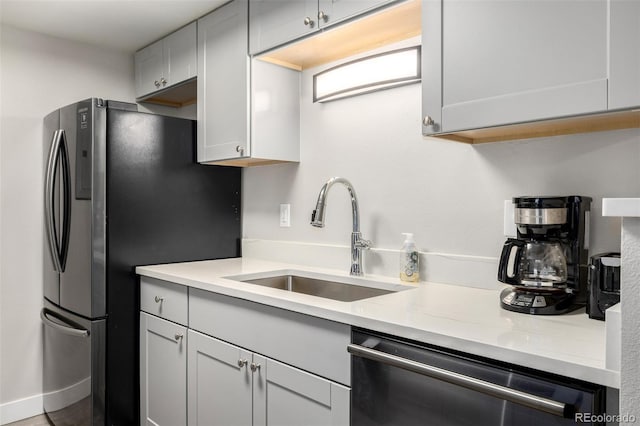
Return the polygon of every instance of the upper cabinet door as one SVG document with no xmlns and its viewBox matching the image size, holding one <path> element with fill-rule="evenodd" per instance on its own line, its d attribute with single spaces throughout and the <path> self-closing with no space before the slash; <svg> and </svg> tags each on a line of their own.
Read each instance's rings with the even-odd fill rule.
<svg viewBox="0 0 640 426">
<path fill-rule="evenodd" d="M 423 3 L 424 24 L 423 43 L 425 115 L 435 117 L 433 126 L 424 129 L 428 133 L 472 129 L 602 111 L 607 111 L 607 87 L 608 23 L 607 0 L 576 1 L 572 0 L 544 1 L 496 0 L 444 0 L 435 2 L 428 0 Z M 428 27 L 429 22 L 436 27 L 441 24 L 441 29 Z M 437 102 L 441 102 L 441 112 L 437 111 Z M 434 69 L 441 62 L 441 70 Z"/>
<path fill-rule="evenodd" d="M 197 73 L 197 24 L 194 22 L 187 26 L 171 34 L 164 39 L 164 69 L 166 74 L 165 78 L 168 86 L 196 77 Z"/>
<path fill-rule="evenodd" d="M 136 97 L 140 98 L 149 94 L 196 77 L 197 73 L 197 24 L 194 22 L 139 51 L 134 55 L 136 83 Z"/>
<path fill-rule="evenodd" d="M 197 126 L 197 161 L 202 162 L 245 157 L 250 156 L 249 129 L 249 90 L 250 64 L 247 50 L 248 12 L 248 0 L 235 0 L 219 8 L 198 21 L 198 76 L 197 91 L 198 95 Z"/>
<path fill-rule="evenodd" d="M 139 97 L 160 89 L 160 85 L 161 71 L 163 67 L 163 42 L 161 40 L 135 53 L 134 59 L 135 65 L 136 89 L 136 96 Z"/>
<path fill-rule="evenodd" d="M 609 109 L 613 110 L 640 106 L 640 0 L 610 0 L 610 17 L 611 21 L 610 30 L 610 71 L 609 94 Z"/>
<path fill-rule="evenodd" d="M 358 15 L 385 4 L 392 3 L 397 0 L 319 0 L 318 11 L 318 21 L 320 27 L 327 26 Z"/>
<path fill-rule="evenodd" d="M 315 31 L 318 29 L 318 0 L 250 0 L 250 54 L 258 53 L 298 38 Z"/>
</svg>

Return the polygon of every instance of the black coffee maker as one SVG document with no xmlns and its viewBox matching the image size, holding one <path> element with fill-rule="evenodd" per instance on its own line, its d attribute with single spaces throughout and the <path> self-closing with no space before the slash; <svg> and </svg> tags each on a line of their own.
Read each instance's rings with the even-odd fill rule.
<svg viewBox="0 0 640 426">
<path fill-rule="evenodd" d="M 507 240 L 503 246 L 498 269 L 498 280 L 513 286 L 502 291 L 500 297 L 501 306 L 507 310 L 529 314 L 550 315 L 566 313 L 585 306 L 587 298 L 588 266 L 589 216 L 592 198 L 580 196 L 524 196 L 513 198 L 514 209 L 514 220 L 517 227 L 517 238 Z"/>
</svg>

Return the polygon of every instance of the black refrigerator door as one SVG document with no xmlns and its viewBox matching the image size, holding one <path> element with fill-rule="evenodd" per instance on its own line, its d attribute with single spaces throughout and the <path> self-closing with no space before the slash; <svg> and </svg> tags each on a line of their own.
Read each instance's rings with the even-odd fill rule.
<svg viewBox="0 0 640 426">
<path fill-rule="evenodd" d="M 140 265 L 235 257 L 240 256 L 240 183 L 241 173 L 239 169 L 196 164 L 195 121 L 108 108 L 107 118 L 107 215 L 108 339 L 107 343 L 108 363 L 108 424 L 137 424 L 139 408 L 139 364 L 138 356 L 139 292 L 135 266 Z"/>
<path fill-rule="evenodd" d="M 105 405 L 105 360 L 104 356 L 106 324 L 105 320 L 90 321 L 67 312 L 46 301 L 40 315 L 44 326 L 43 387 L 43 404 L 45 413 L 56 426 L 68 425 L 103 425 Z"/>
</svg>

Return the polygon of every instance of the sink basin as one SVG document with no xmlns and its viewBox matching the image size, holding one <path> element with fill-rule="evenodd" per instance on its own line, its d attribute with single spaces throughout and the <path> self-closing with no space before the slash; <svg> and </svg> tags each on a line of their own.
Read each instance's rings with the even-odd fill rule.
<svg viewBox="0 0 640 426">
<path fill-rule="evenodd" d="M 325 279 L 315 277 L 303 276 L 293 273 L 287 273 L 283 274 L 275 275 L 264 277 L 248 278 L 240 278 L 228 277 L 244 282 L 291 292 L 300 293 L 334 300 L 348 302 L 366 299 L 407 289 L 411 287 L 399 285 L 380 283 L 375 283 L 375 286 L 367 286 L 349 282 L 341 282 L 335 281 L 329 278 Z"/>
</svg>

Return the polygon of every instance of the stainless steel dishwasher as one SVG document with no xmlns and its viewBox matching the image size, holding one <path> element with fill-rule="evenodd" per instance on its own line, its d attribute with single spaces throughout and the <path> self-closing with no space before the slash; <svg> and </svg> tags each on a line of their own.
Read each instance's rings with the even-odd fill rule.
<svg viewBox="0 0 640 426">
<path fill-rule="evenodd" d="M 348 350 L 352 356 L 352 383 L 351 426 L 376 426 L 383 425 L 404 426 L 417 425 L 456 426 L 460 425 L 479 426 L 507 425 L 518 426 L 576 425 L 576 419 L 592 419 L 604 413 L 606 387 L 551 375 L 429 346 L 363 330 L 354 329 Z M 601 424 L 588 421 L 583 424 Z"/>
</svg>

